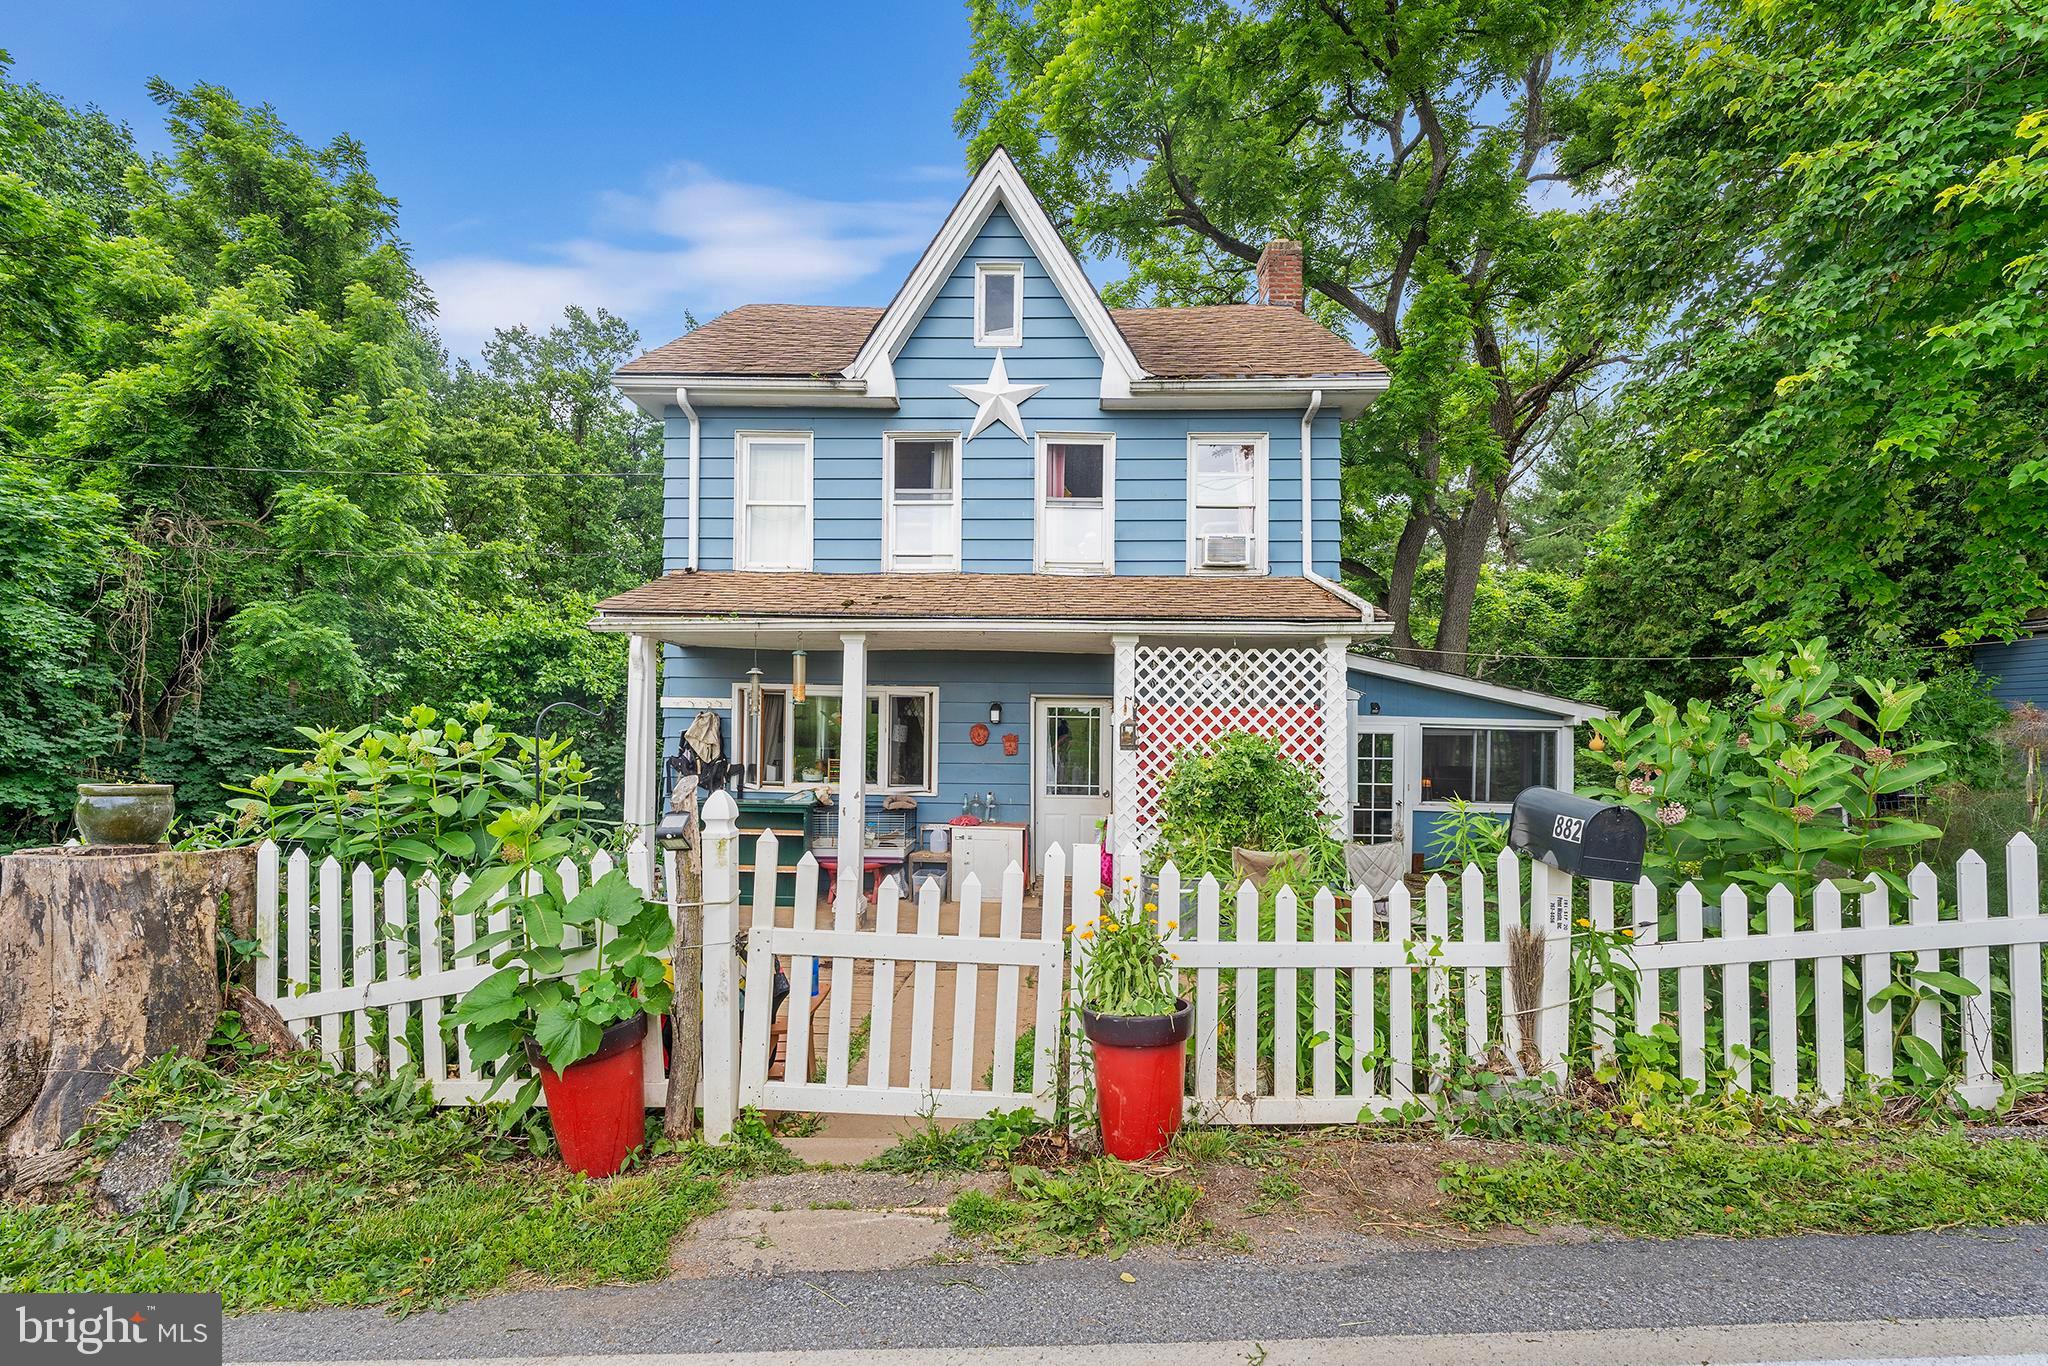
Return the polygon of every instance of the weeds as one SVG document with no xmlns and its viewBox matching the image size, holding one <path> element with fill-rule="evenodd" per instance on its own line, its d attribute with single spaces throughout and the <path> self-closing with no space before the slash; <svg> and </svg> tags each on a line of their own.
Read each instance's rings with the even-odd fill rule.
<svg viewBox="0 0 2048 1366">
<path fill-rule="evenodd" d="M 126 1219 L 101 1214 L 84 1180 L 51 1204 L 0 1204 L 0 1284 L 10 1292 L 218 1290 L 230 1311 L 368 1304 L 421 1308 L 491 1289 L 518 1271 L 569 1284 L 649 1279 L 664 1273 L 669 1243 L 690 1223 L 722 1204 L 725 1180 L 794 1162 L 751 1114 L 725 1146 L 657 1144 L 630 1172 L 606 1182 L 590 1182 L 548 1161 L 545 1133 L 497 1135 L 489 1109 L 438 1108 L 413 1078 L 401 1076 L 365 1089 L 304 1055 L 246 1062 L 233 1070 L 181 1055 L 162 1058 L 119 1082 L 81 1140 L 102 1156 L 146 1122 L 178 1123 L 183 1166 L 153 1205 Z"/>
<path fill-rule="evenodd" d="M 1049 1126 L 1028 1108 L 997 1112 L 964 1124 L 941 1128 L 928 1113 L 920 1126 L 892 1148 L 862 1164 L 866 1169 L 904 1174 L 976 1171 L 1007 1166 L 1016 1160 L 1028 1142 L 1045 1131 Z"/>
<path fill-rule="evenodd" d="M 1000 1242 L 1005 1251 L 1057 1255 L 1121 1254 L 1134 1245 L 1149 1242 L 1187 1243 L 1201 1231 L 1191 1214 L 1200 1193 L 1196 1187 L 1169 1174 L 1101 1157 L 1064 1172 L 1051 1173 L 1027 1165 L 1011 1169 L 1014 1197 L 964 1191 L 949 1207 L 949 1219 L 957 1237 Z"/>
<path fill-rule="evenodd" d="M 1470 1227 L 1588 1222 L 1646 1235 L 1772 1236 L 1805 1232 L 1866 1233 L 2039 1221 L 2048 1217 L 2048 1148 L 2028 1140 L 1973 1141 L 1957 1133 L 1930 1133 L 1873 1141 L 1837 1139 L 1757 1144 L 1694 1136 L 1663 1144 L 1607 1144 L 1574 1151 L 1535 1152 L 1497 1167 L 1463 1164 L 1447 1168 L 1443 1181 L 1451 1215 Z"/>
</svg>

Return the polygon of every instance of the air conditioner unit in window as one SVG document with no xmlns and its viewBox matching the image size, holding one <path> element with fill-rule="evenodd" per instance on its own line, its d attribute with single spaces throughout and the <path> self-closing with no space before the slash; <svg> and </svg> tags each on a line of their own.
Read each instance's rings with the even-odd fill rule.
<svg viewBox="0 0 2048 1366">
<path fill-rule="evenodd" d="M 1212 533 L 1201 536 L 1201 567 L 1206 568 L 1249 568 L 1253 567 L 1254 536 L 1243 533 Z"/>
</svg>

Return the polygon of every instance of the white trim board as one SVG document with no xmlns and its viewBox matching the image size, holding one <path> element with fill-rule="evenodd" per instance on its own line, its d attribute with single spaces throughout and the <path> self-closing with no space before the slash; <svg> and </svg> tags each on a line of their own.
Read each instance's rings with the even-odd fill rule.
<svg viewBox="0 0 2048 1366">
<path fill-rule="evenodd" d="M 1611 718 L 1613 713 L 1607 709 L 1570 699 L 1526 689 L 1497 684 L 1353 653 L 1347 659 L 1347 669 L 1445 692 L 1480 698 L 1546 712 L 1552 716 L 1575 723 Z M 1494 724 L 1515 724 L 1500 718 L 1495 718 Z"/>
</svg>

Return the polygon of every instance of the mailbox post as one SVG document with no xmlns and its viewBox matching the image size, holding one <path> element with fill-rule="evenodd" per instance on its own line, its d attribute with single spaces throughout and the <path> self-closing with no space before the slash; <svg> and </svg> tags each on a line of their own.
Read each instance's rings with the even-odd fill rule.
<svg viewBox="0 0 2048 1366">
<path fill-rule="evenodd" d="M 1570 973 L 1571 877 L 1633 884 L 1640 876 L 1646 837 L 1645 825 L 1633 810 L 1545 787 L 1531 787 L 1516 796 L 1509 827 L 1508 845 L 1530 858 L 1530 927 L 1546 929 L 1541 1017 L 1536 1026 L 1538 1047 L 1544 1068 L 1562 1075 L 1569 1034 L 1568 987 Z"/>
</svg>

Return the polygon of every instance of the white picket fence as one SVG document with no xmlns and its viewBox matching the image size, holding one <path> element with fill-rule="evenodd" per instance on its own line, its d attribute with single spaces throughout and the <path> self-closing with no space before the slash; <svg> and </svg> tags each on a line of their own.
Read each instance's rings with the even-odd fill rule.
<svg viewBox="0 0 2048 1366">
<path fill-rule="evenodd" d="M 414 1065 L 442 1104 L 471 1103 L 490 1091 L 493 1077 L 475 1063 L 449 1019 L 460 996 L 493 971 L 487 962 L 463 952 L 481 936 L 506 926 L 503 910 L 458 916 L 445 909 L 469 884 L 459 876 L 445 892 L 431 874 L 412 884 L 395 868 L 379 880 L 368 863 L 347 869 L 331 856 L 315 867 L 303 848 L 284 855 L 276 844 L 266 842 L 258 851 L 256 990 L 302 1038 L 338 1068 L 367 1076 Z M 645 1094 L 651 1107 L 665 1102 L 666 1077 L 659 1031 L 650 1031 L 645 1049 Z M 601 850 L 583 867 L 566 858 L 556 867 L 569 894 L 609 873 L 617 865 Z M 627 853 L 628 877 L 645 893 L 652 884 L 646 843 L 638 841 Z M 593 948 L 570 955 L 571 972 L 589 964 Z M 499 1091 L 507 1100 L 516 1087 Z"/>
<path fill-rule="evenodd" d="M 1159 917 L 1195 1011 L 1188 1113 L 1204 1123 L 1265 1124 L 1343 1123 L 1434 1102 L 1452 1052 L 1562 1081 L 1575 1047 L 1611 1055 L 1616 1035 L 1672 1025 L 1683 1080 L 1837 1098 L 1863 1077 L 1894 1077 L 1912 1053 L 1958 1061 L 1964 1097 L 1981 1104 L 1997 1095 L 2000 1075 L 2043 1071 L 2043 918 L 2036 847 L 2020 834 L 2004 850 L 2005 904 L 1991 906 L 1983 858 L 1966 853 L 1947 888 L 1923 865 L 1897 900 L 1877 881 L 1851 899 L 1822 883 L 1802 908 L 1782 885 L 1763 895 L 1760 930 L 1751 898 L 1737 888 L 1720 898 L 1718 924 L 1690 885 L 1661 903 L 1651 884 L 1577 883 L 1511 855 L 1421 888 L 1320 890 L 1303 906 L 1286 890 L 1265 905 L 1255 888 L 1183 881 L 1171 864 L 1150 878 L 1123 852 L 1112 887 L 1101 887 L 1099 849 L 1045 850 L 1035 904 L 1016 865 L 997 888 L 993 933 L 984 933 L 983 890 L 970 878 L 957 910 L 926 887 L 913 906 L 886 880 L 869 928 L 849 902 L 818 924 L 816 861 L 798 861 L 796 909 L 774 907 L 776 837 L 761 836 L 742 963 L 736 807 L 721 793 L 704 810 L 704 1129 L 722 1137 L 743 1104 L 778 1110 L 965 1118 L 1018 1107 L 1054 1114 L 1060 1085 L 1079 1086 L 1086 1047 L 1066 1023 L 1090 940 L 1079 933 L 1108 905 Z M 475 1101 L 491 1084 L 443 1025 L 457 998 L 490 970 L 453 957 L 500 921 L 502 911 L 451 917 L 432 878 L 416 884 L 265 847 L 259 856 L 258 989 L 335 1064 L 365 1075 L 415 1063 L 445 1104 Z M 1573 996 L 1574 937 L 1594 933 L 1622 946 L 1616 972 Z M 770 984 L 779 961 L 791 980 L 784 1075 L 771 1078 L 774 1028 Z M 1882 1001 L 1899 968 L 1977 988 Z M 1534 999 L 1517 1000 L 1510 968 L 1514 940 L 1538 935 Z M 666 1090 L 658 1032 L 649 1032 L 646 1101 L 660 1106 Z M 572 889 L 612 867 L 605 856 L 560 871 Z M 640 844 L 627 857 L 634 884 L 651 890 L 651 860 Z M 829 993 L 814 1058 L 813 964 Z M 1014 1060 L 1024 1028 L 1033 1035 L 1028 1068 Z M 1894 1047 L 1895 1032 L 1925 1044 Z"/>
</svg>

